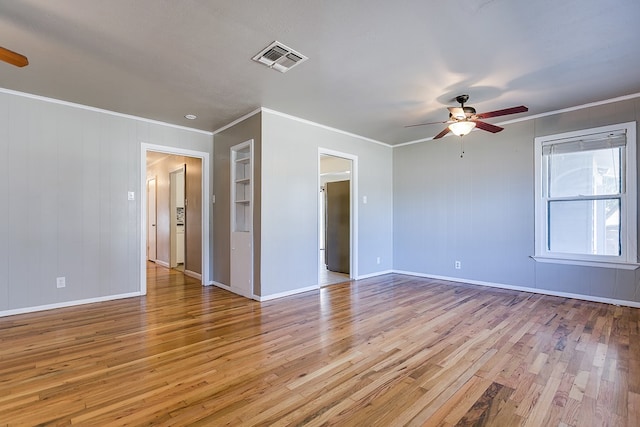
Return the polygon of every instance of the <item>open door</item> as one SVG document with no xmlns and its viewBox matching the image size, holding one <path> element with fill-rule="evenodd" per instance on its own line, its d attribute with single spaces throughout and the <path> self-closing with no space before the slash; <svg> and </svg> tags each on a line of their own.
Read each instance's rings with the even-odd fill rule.
<svg viewBox="0 0 640 427">
<path fill-rule="evenodd" d="M 186 219 L 185 210 L 185 187 L 186 163 L 179 168 L 170 172 L 170 207 L 169 211 L 170 219 L 170 267 L 184 271 L 185 261 L 185 223 Z"/>
<path fill-rule="evenodd" d="M 185 174 L 184 177 L 184 226 L 183 230 L 184 234 L 184 265 L 186 274 L 196 277 L 204 271 L 205 267 L 202 256 L 204 225 L 207 221 L 202 219 L 207 217 L 203 215 L 203 210 L 205 203 L 203 199 L 203 160 L 196 158 L 187 157 L 184 167 Z"/>
<path fill-rule="evenodd" d="M 152 178 L 147 181 L 147 204 L 148 202 L 147 211 L 148 214 L 147 219 L 147 260 L 155 262 L 157 258 L 157 217 L 156 186 L 156 178 Z"/>
<path fill-rule="evenodd" d="M 326 198 L 326 213 L 325 262 L 329 271 L 350 274 L 350 248 L 351 244 L 350 239 L 351 234 L 350 229 L 350 181 L 327 182 L 325 190 Z"/>
</svg>

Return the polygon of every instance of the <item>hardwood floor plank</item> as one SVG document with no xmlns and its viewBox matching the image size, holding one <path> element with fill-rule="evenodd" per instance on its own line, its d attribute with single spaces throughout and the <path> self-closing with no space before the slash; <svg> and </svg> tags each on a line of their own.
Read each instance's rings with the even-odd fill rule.
<svg viewBox="0 0 640 427">
<path fill-rule="evenodd" d="M 423 427 L 433 427 L 441 425 L 455 425 L 469 410 L 474 404 L 483 394 L 491 386 L 492 382 L 475 375 L 468 381 L 443 405 L 424 423 Z"/>
<path fill-rule="evenodd" d="M 640 420 L 640 394 L 629 392 L 627 402 L 628 400 L 628 407 L 626 421 L 627 419 L 627 426 L 630 427 L 636 423 Z"/>
<path fill-rule="evenodd" d="M 326 426 L 330 425 L 409 426 L 497 425 L 501 426 L 542 425 L 585 426 L 605 424 L 635 426 L 640 416 L 640 310 L 631 308 L 393 274 L 329 287 L 259 304 L 214 287 L 204 287 L 181 273 L 150 264 L 147 296 L 0 318 L 0 425 L 213 425 Z"/>
</svg>

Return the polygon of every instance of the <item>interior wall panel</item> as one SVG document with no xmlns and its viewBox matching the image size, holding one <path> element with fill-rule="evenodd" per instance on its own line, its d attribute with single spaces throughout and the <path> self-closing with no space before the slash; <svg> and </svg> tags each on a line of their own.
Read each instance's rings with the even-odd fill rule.
<svg viewBox="0 0 640 427">
<path fill-rule="evenodd" d="M 0 200 L 5 208 L 0 208 L 0 311 L 7 309 L 9 304 L 9 255 L 10 251 L 9 238 L 9 210 L 12 209 L 8 205 L 10 190 L 10 184 L 8 174 L 11 162 L 9 157 L 10 151 L 10 134 L 8 126 L 0 126 L 0 171 L 8 171 L 1 174 L 0 185 Z M 10 118 L 9 100 L 4 97 L 0 97 L 0 124 L 5 124 L 9 122 Z"/>
<path fill-rule="evenodd" d="M 358 254 L 354 254 L 358 268 L 358 276 L 373 274 L 390 270 L 393 264 L 392 253 L 392 220 L 393 216 L 392 173 L 392 148 L 280 115 L 263 111 L 262 170 L 262 295 L 266 296 L 294 291 L 301 288 L 318 286 L 319 248 L 319 175 L 318 166 L 319 147 L 358 157 L 357 190 L 353 193 L 358 209 Z M 367 196 L 367 204 L 362 200 Z M 382 262 L 377 263 L 378 256 Z"/>
<path fill-rule="evenodd" d="M 507 125 L 504 131 L 497 134 L 475 131 L 464 138 L 464 157 L 460 159 L 461 139 L 449 136 L 439 141 L 428 141 L 394 149 L 393 179 L 394 191 L 394 269 L 427 275 L 540 289 L 546 291 L 570 293 L 594 297 L 640 302 L 640 271 L 544 263 L 533 260 L 535 246 L 534 225 L 534 137 L 631 121 L 640 121 L 640 100 L 634 99 L 571 111 Z M 455 260 L 461 261 L 461 269 L 455 269 Z"/>
<path fill-rule="evenodd" d="M 31 310 L 56 304 L 67 304 L 96 299 L 135 294 L 140 291 L 141 192 L 140 147 L 141 142 L 212 152 L 212 135 L 122 116 L 0 91 L 0 196 L 5 207 L 0 214 L 0 314 Z M 60 289 L 56 286 L 56 277 L 66 277 L 66 286 Z M 130 191 L 135 194 L 135 200 L 127 200 Z"/>
<path fill-rule="evenodd" d="M 253 282 L 255 295 L 261 295 L 260 274 L 261 249 L 260 245 L 261 233 L 261 165 L 262 136 L 261 119 L 262 113 L 258 113 L 214 135 L 213 193 L 216 197 L 213 206 L 213 256 L 213 280 L 226 286 L 230 285 L 230 189 L 230 147 L 254 139 L 254 177 L 253 220 L 254 278 Z"/>
</svg>

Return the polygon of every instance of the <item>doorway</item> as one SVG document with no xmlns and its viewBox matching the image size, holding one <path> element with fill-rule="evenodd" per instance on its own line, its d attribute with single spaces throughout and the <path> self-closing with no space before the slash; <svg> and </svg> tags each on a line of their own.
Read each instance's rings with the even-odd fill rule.
<svg viewBox="0 0 640 427">
<path fill-rule="evenodd" d="M 173 223 L 176 236 L 182 218 L 185 253 L 183 263 L 185 267 L 185 274 L 195 278 L 203 285 L 209 285 L 211 276 L 209 259 L 210 189 L 210 166 L 209 153 L 191 150 L 141 143 L 141 179 L 144 189 L 148 184 L 148 180 L 155 178 L 156 194 L 155 198 L 156 212 L 155 230 L 156 240 L 156 265 L 171 268 L 172 259 L 170 245 L 171 223 Z M 149 204 L 149 191 L 143 191 L 141 203 L 141 228 L 143 232 L 141 237 L 142 253 L 140 276 L 140 293 L 147 294 L 147 259 L 149 259 L 149 230 L 153 230 L 148 212 L 153 209 Z M 179 195 L 170 196 L 170 173 L 183 171 L 185 192 L 182 198 L 185 202 L 182 207 L 177 200 Z M 166 175 L 163 179 L 153 168 L 172 156 L 178 156 L 181 163 L 169 166 L 170 162 L 163 166 Z M 176 243 L 175 262 L 177 266 L 179 258 L 177 248 L 179 239 L 172 239 Z M 176 202 L 171 210 L 171 200 Z M 165 210 L 161 215 L 160 208 Z M 178 184 L 172 186 L 177 189 Z"/>
<path fill-rule="evenodd" d="M 319 155 L 319 178 L 320 188 L 319 211 L 319 271 L 318 280 L 320 286 L 344 282 L 356 277 L 353 270 L 353 254 L 354 238 L 353 227 L 354 221 L 353 184 L 354 160 L 338 154 L 321 151 Z"/>
</svg>

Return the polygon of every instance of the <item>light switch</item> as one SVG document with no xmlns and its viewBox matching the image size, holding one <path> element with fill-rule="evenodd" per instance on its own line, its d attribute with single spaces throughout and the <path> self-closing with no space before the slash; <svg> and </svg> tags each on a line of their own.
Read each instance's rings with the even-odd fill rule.
<svg viewBox="0 0 640 427">
<path fill-rule="evenodd" d="M 363 196 L 362 198 L 363 202 L 363 204 L 367 204 L 367 196 Z"/>
<path fill-rule="evenodd" d="M 135 200 L 135 193 L 131 191 L 129 191 L 128 194 L 128 200 L 130 201 Z"/>
</svg>

